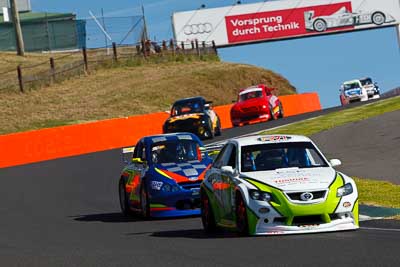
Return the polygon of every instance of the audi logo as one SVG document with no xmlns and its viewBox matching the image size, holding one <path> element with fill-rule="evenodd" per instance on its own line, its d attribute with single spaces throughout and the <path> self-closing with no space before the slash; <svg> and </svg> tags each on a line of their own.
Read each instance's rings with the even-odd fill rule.
<svg viewBox="0 0 400 267">
<path fill-rule="evenodd" d="M 306 192 L 304 194 L 303 192 L 300 196 L 300 199 L 304 201 L 308 201 L 312 200 L 314 196 L 313 195 L 312 193 Z"/>
<path fill-rule="evenodd" d="M 187 35 L 194 35 L 198 34 L 211 33 L 213 29 L 213 27 L 211 23 L 200 23 L 198 24 L 186 25 L 184 28 L 184 34 Z"/>
</svg>

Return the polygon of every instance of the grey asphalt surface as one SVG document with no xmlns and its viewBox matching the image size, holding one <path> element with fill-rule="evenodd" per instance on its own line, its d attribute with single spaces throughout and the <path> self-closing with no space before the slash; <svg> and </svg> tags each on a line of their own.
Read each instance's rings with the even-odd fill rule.
<svg viewBox="0 0 400 267">
<path fill-rule="evenodd" d="M 224 233 L 210 236 L 203 233 L 200 218 L 191 218 L 144 221 L 132 218 L 127 219 L 120 214 L 117 188 L 119 174 L 123 166 L 119 149 L 102 152 L 10 168 L 0 169 L 0 266 L 9 266 L 175 266 L 319 266 L 323 265 L 336 266 L 400 266 L 400 256 L 398 252 L 400 237 L 400 223 L 393 221 L 370 221 L 361 224 L 363 228 L 357 231 L 306 235 L 258 237 L 239 237 L 233 233 Z M 296 119 L 288 118 L 283 120 L 256 126 L 233 129 L 222 133 L 225 137 L 231 135 L 239 135 L 251 132 L 258 127 L 273 127 Z M 317 116 L 322 112 L 305 116 Z M 328 153 L 337 154 L 334 150 Z"/>
<path fill-rule="evenodd" d="M 354 176 L 384 180 L 400 184 L 400 174 L 399 170 L 400 162 L 400 109 L 380 116 L 361 121 L 343 125 L 314 135 L 311 137 L 328 158 L 338 158 L 342 160 L 343 165 L 337 168 L 339 170 L 349 175 Z"/>
</svg>

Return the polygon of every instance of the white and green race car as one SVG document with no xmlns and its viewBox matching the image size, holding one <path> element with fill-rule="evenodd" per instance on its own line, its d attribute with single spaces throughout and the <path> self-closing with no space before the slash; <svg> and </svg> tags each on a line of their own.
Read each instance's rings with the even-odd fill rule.
<svg viewBox="0 0 400 267">
<path fill-rule="evenodd" d="M 206 232 L 212 232 L 220 228 L 226 228 L 236 230 L 245 235 L 267 235 L 308 233 L 351 230 L 359 228 L 358 212 L 358 194 L 355 182 L 347 176 L 334 170 L 333 167 L 341 164 L 340 160 L 332 160 L 328 162 L 321 152 L 309 138 L 301 136 L 275 136 L 257 135 L 229 140 L 224 146 L 211 167 L 207 172 L 201 187 L 201 212 L 203 225 Z"/>
</svg>

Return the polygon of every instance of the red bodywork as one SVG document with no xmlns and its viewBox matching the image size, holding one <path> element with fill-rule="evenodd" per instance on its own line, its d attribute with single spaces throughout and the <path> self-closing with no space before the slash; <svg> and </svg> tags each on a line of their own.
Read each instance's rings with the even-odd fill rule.
<svg viewBox="0 0 400 267">
<path fill-rule="evenodd" d="M 272 92 L 276 89 L 270 88 L 262 84 L 256 86 L 241 90 L 237 99 L 237 103 L 232 106 L 231 111 L 231 121 L 234 127 L 238 126 L 255 123 L 269 121 L 267 120 L 276 119 L 283 117 L 283 109 L 279 99 Z"/>
</svg>

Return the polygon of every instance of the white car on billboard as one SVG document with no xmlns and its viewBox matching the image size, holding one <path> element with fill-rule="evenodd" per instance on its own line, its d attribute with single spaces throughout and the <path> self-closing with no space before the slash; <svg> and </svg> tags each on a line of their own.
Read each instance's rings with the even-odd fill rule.
<svg viewBox="0 0 400 267">
<path fill-rule="evenodd" d="M 364 11 L 351 12 L 344 7 L 343 7 L 331 15 L 327 16 L 320 16 L 314 17 L 315 13 L 314 11 L 306 11 L 304 14 L 305 19 L 306 29 L 310 31 L 323 32 L 329 29 L 350 26 L 354 26 L 368 24 L 374 24 L 378 26 L 388 23 L 395 22 L 395 18 L 386 12 L 381 11 L 377 10 L 364 12 Z"/>
</svg>

